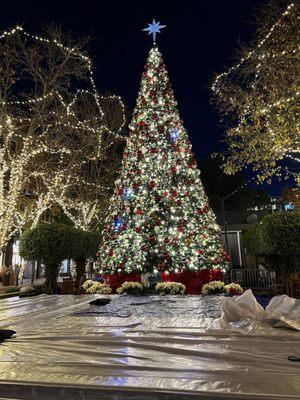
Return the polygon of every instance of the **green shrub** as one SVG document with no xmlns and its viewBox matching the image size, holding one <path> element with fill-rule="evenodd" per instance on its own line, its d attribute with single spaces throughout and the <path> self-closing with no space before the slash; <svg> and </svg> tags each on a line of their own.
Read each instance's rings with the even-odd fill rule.
<svg viewBox="0 0 300 400">
<path fill-rule="evenodd" d="M 300 255 L 300 214 L 294 213 L 281 212 L 265 216 L 262 222 L 261 232 L 263 241 L 262 246 L 265 254 L 272 255 Z"/>
<path fill-rule="evenodd" d="M 253 226 L 243 235 L 244 243 L 248 254 L 268 256 L 271 266 L 279 273 L 284 276 L 289 272 L 291 272 L 298 268 L 299 264 L 300 246 L 300 214 L 298 213 L 277 212 L 276 213 L 265 216 L 260 223 Z"/>
<path fill-rule="evenodd" d="M 43 261 L 45 264 L 45 276 L 46 280 L 45 285 L 45 289 L 46 293 L 53 293 L 57 292 L 57 276 L 61 262 L 65 259 L 71 259 L 76 254 L 77 234 L 77 229 L 71 226 L 53 223 L 54 224 L 38 224 L 35 228 L 24 231 L 20 239 L 20 255 L 27 260 L 32 260 Z"/>
<path fill-rule="evenodd" d="M 99 241 L 99 233 L 83 231 L 72 226 L 56 223 L 48 224 L 39 224 L 34 228 L 26 231 L 21 235 L 20 242 L 20 255 L 27 260 L 32 260 L 43 261 L 45 264 L 45 289 L 46 293 L 53 293 L 57 292 L 57 278 L 61 262 L 65 259 L 72 259 L 76 261 L 77 277 L 78 281 L 85 272 L 85 260 L 89 257 L 94 258 L 97 252 Z"/>
<path fill-rule="evenodd" d="M 270 255 L 300 255 L 300 214 L 296 213 L 279 212 L 265 216 L 262 220 L 261 223 L 253 225 L 243 236 L 245 246 L 247 253 L 255 255 L 263 255 L 261 254 Z"/>
<path fill-rule="evenodd" d="M 85 275 L 85 262 L 87 258 L 95 258 L 98 250 L 100 238 L 100 234 L 97 232 L 90 232 L 81 230 L 77 230 L 76 254 L 74 254 L 73 258 L 76 264 L 76 277 L 78 282 L 81 277 Z"/>
<path fill-rule="evenodd" d="M 262 229 L 262 224 L 258 223 L 256 223 L 247 231 L 243 234 L 243 239 L 244 245 L 246 249 L 247 254 L 254 255 L 262 255 L 263 253 Z"/>
<path fill-rule="evenodd" d="M 4 292 L 6 294 L 10 293 L 19 292 L 20 290 L 20 288 L 18 287 L 9 287 L 11 288 L 7 288 Z"/>
</svg>

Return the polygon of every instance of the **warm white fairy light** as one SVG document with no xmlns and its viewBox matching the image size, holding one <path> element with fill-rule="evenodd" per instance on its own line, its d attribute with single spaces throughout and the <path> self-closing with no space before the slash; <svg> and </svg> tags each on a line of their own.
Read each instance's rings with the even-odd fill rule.
<svg viewBox="0 0 300 400">
<path fill-rule="evenodd" d="M 218 75 L 215 80 L 212 86 L 212 90 L 218 94 L 222 93 L 219 87 L 220 80 L 225 77 L 229 75 L 233 72 L 239 69 L 244 63 L 246 61 L 252 57 L 255 53 L 254 49 L 253 51 L 251 51 L 244 57 L 239 61 L 239 63 L 233 66 L 226 71 Z M 257 51 L 262 47 L 272 34 L 275 29 L 282 23 L 283 19 L 291 13 L 295 6 L 295 5 L 296 4 L 292 3 L 288 5 L 286 9 L 278 20 L 274 23 L 269 31 L 263 39 L 258 43 L 256 52 Z M 264 57 L 264 55 L 261 56 Z"/>
<path fill-rule="evenodd" d="M 106 96 L 99 96 L 93 77 L 92 62 L 88 57 L 84 55 L 75 48 L 70 48 L 60 43 L 56 40 L 50 40 L 41 36 L 33 35 L 27 32 L 20 26 L 16 26 L 16 27 L 0 35 L 0 40 L 5 38 L 7 36 L 11 36 L 15 34 L 20 33 L 34 40 L 41 42 L 48 43 L 52 43 L 62 49 L 75 55 L 79 57 L 86 62 L 86 65 L 89 72 L 89 77 L 94 98 L 101 116 L 103 117 L 104 113 L 100 104 L 100 99 L 111 99 L 119 101 L 122 111 L 123 121 L 119 128 L 115 131 L 108 128 L 110 127 L 104 125 L 100 131 L 100 133 L 102 129 L 114 135 L 118 134 L 123 128 L 125 124 L 125 109 L 124 104 L 119 96 L 114 95 Z M 6 102 L 4 101 L 0 102 L 0 105 L 21 105 L 32 104 L 40 102 L 45 100 L 49 97 L 54 96 L 54 93 L 50 92 L 42 96 L 24 101 L 16 101 Z M 91 93 L 89 90 L 78 90 L 73 99 L 69 105 L 66 106 L 68 111 L 76 101 L 78 94 L 87 93 Z M 60 99 L 63 97 L 59 95 Z"/>
<path fill-rule="evenodd" d="M 72 176 L 71 182 L 66 179 L 67 171 L 57 173 L 50 181 L 44 176 L 38 172 L 33 172 L 28 176 L 25 167 L 43 153 L 51 155 L 56 155 L 60 157 L 58 163 L 62 164 L 65 157 L 71 156 L 71 150 L 63 146 L 58 149 L 50 148 L 41 138 L 37 138 L 30 134 L 26 137 L 20 133 L 20 125 L 32 123 L 31 117 L 15 117 L 7 114 L 6 121 L 1 121 L 0 130 L 0 135 L 3 139 L 3 143 L 0 147 L 0 222 L 1 226 L 0 235 L 0 248 L 4 247 L 8 240 L 23 228 L 27 224 L 35 225 L 39 220 L 41 216 L 51 205 L 58 204 L 74 222 L 76 226 L 86 229 L 98 211 L 98 203 L 86 201 L 76 202 L 70 200 L 66 194 L 71 185 L 80 183 L 92 188 L 97 188 L 97 192 L 105 194 L 109 187 L 104 185 L 102 189 L 92 182 L 85 181 L 84 177 Z M 85 62 L 91 86 L 90 90 L 81 89 L 76 92 L 70 102 L 65 101 L 60 93 L 51 91 L 41 96 L 24 100 L 0 101 L 0 105 L 3 109 L 4 115 L 8 106 L 30 106 L 29 110 L 34 105 L 53 98 L 58 98 L 66 112 L 65 116 L 54 113 L 53 117 L 54 123 L 43 126 L 45 133 L 51 132 L 55 127 L 60 125 L 72 129 L 98 134 L 98 143 L 94 143 L 97 150 L 96 156 L 89 157 L 95 161 L 101 154 L 102 146 L 102 133 L 109 133 L 113 139 L 125 139 L 119 134 L 125 123 L 124 105 L 119 96 L 100 96 L 97 92 L 93 76 L 92 63 L 88 57 L 80 53 L 75 47 L 71 48 L 65 46 L 57 41 L 27 33 L 20 25 L 0 35 L 0 40 L 16 34 L 20 34 L 33 40 L 43 43 L 52 43 L 61 49 L 78 57 Z M 115 131 L 103 122 L 98 127 L 94 126 L 92 121 L 79 121 L 73 108 L 80 95 L 89 95 L 93 97 L 100 117 L 99 121 L 103 120 L 104 114 L 100 102 L 104 100 L 114 100 L 120 104 L 123 121 Z M 22 202 L 24 186 L 30 177 L 41 178 L 46 189 L 47 193 L 30 193 L 31 197 L 21 210 L 20 206 Z M 10 153 L 11 141 L 17 139 L 22 144 L 15 154 Z M 75 209 L 76 213 L 71 213 L 69 209 Z M 84 165 L 86 160 L 77 161 Z"/>
<path fill-rule="evenodd" d="M 295 104 L 294 118 L 297 119 L 296 111 L 300 93 L 297 83 L 288 93 L 288 97 L 280 96 L 280 90 L 275 90 L 275 94 L 270 91 L 274 96 L 278 97 L 276 101 L 268 100 L 267 102 L 265 92 L 268 92 L 268 85 L 263 83 L 261 74 L 268 66 L 268 60 L 280 57 L 281 62 L 297 62 L 295 58 L 300 49 L 299 42 L 294 45 L 290 39 L 286 39 L 290 45 L 273 52 L 272 43 L 278 41 L 279 29 L 285 29 L 293 26 L 289 18 L 296 17 L 296 25 L 299 22 L 298 7 L 297 3 L 290 3 L 277 21 L 271 27 L 267 34 L 262 38 L 254 49 L 250 51 L 236 64 L 227 70 L 217 76 L 212 86 L 212 90 L 221 103 L 227 101 L 229 106 L 235 108 L 235 104 L 238 100 L 230 93 L 230 85 L 227 94 L 226 89 L 228 88 L 226 78 L 239 79 L 238 70 L 245 71 L 244 64 L 251 59 L 255 64 L 249 64 L 255 67 L 254 80 L 252 75 L 249 84 L 249 91 L 245 91 L 245 106 L 242 100 L 237 108 L 237 126 L 229 130 L 227 134 L 233 150 L 233 161 L 232 165 L 227 164 L 228 170 L 233 166 L 238 165 L 242 157 L 237 156 L 240 149 L 242 154 L 243 144 L 239 139 L 244 139 L 247 146 L 247 138 L 251 139 L 251 132 L 253 135 L 253 142 L 257 136 L 253 133 L 256 127 L 258 132 L 261 125 L 265 130 L 266 140 L 263 135 L 257 140 L 261 142 L 262 146 L 269 144 L 270 152 L 275 161 L 270 160 L 270 169 L 279 177 L 282 167 L 276 164 L 276 162 L 285 158 L 295 162 L 299 162 L 299 157 L 291 154 L 294 151 L 298 152 L 295 138 L 299 131 L 298 125 L 291 126 L 291 132 L 287 133 L 285 141 L 279 139 L 282 132 L 282 127 L 280 127 L 281 114 L 290 107 Z M 262 171 L 258 177 L 260 181 L 264 180 L 266 171 Z M 293 142 L 294 150 L 289 149 L 287 143 Z M 254 170 L 258 171 L 260 167 L 254 167 Z M 251 122 L 255 128 L 251 130 Z M 252 143 L 253 149 L 256 143 Z M 278 120 L 278 130 L 276 126 Z M 263 89 L 259 90 L 262 85 Z"/>
<path fill-rule="evenodd" d="M 220 240 L 220 229 L 210 208 L 201 183 L 200 174 L 196 167 L 187 133 L 180 118 L 165 66 L 158 48 L 154 47 L 150 52 L 142 79 L 139 95 L 130 128 L 131 132 L 127 142 L 120 175 L 116 182 L 114 191 L 103 229 L 103 240 L 99 253 L 99 264 L 102 270 L 112 273 L 120 272 L 131 273 L 173 271 L 180 272 L 184 270 L 198 271 L 205 268 L 222 269 L 227 267 L 229 259 Z"/>
</svg>

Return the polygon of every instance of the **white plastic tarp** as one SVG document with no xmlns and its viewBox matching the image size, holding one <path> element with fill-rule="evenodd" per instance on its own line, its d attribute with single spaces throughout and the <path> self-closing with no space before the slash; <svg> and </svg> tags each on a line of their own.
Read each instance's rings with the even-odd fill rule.
<svg viewBox="0 0 300 400">
<path fill-rule="evenodd" d="M 257 301 L 251 290 L 249 289 L 240 296 L 229 297 L 222 297 L 221 300 L 220 305 L 222 312 L 221 318 L 218 319 L 220 326 L 224 328 L 233 327 L 239 323 L 238 325 L 248 323 L 257 324 L 261 321 L 268 322 L 273 322 L 273 327 L 284 327 L 294 329 L 300 331 L 300 299 L 291 298 L 286 295 L 277 296 L 272 298 L 265 310 Z"/>
<path fill-rule="evenodd" d="M 259 325 L 245 325 L 237 321 L 233 327 L 220 327 L 215 317 L 221 316 L 220 299 L 197 296 L 168 296 L 124 297 L 112 296 L 112 304 L 98 309 L 89 307 L 88 302 L 97 296 L 42 296 L 22 299 L 12 298 L 0 301 L 0 329 L 12 329 L 17 331 L 17 336 L 0 344 L 0 397 L 14 399 L 58 400 L 63 399 L 81 400 L 102 399 L 108 400 L 205 399 L 300 399 L 300 363 L 288 361 L 288 355 L 300 355 L 300 336 L 298 331 L 284 328 L 274 328 L 271 322 L 261 320 Z"/>
</svg>

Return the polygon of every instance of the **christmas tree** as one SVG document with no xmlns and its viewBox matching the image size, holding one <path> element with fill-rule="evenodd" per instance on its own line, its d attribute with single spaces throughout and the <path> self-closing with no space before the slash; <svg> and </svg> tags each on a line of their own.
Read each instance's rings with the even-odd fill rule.
<svg viewBox="0 0 300 400">
<path fill-rule="evenodd" d="M 162 56 L 155 44 L 150 53 L 142 76 L 141 87 L 130 127 L 130 133 L 124 155 L 120 176 L 116 183 L 103 233 L 103 243 L 99 251 L 99 263 L 102 271 L 113 273 L 121 272 L 130 273 L 140 273 L 169 271 L 180 272 L 184 270 L 199 271 L 206 268 L 219 268 L 223 270 L 228 266 L 228 256 L 224 250 L 220 238 L 220 229 L 210 208 L 200 178 L 200 174 L 193 156 L 189 139 L 178 113 L 177 106 Z"/>
</svg>

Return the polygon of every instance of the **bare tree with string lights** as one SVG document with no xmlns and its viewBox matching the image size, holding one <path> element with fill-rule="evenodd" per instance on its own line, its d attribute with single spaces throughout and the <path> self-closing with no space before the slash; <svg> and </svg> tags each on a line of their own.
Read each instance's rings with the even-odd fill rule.
<svg viewBox="0 0 300 400">
<path fill-rule="evenodd" d="M 225 136 L 225 140 L 228 146 L 228 156 L 224 165 L 225 172 L 231 174 L 241 170 L 247 166 L 251 166 L 256 174 L 259 182 L 270 181 L 275 176 L 293 176 L 299 184 L 300 148 L 300 120 L 299 109 L 300 87 L 300 26 L 299 22 L 300 14 L 299 3 L 291 3 L 282 7 L 283 2 L 273 1 L 262 9 L 257 21 L 257 30 L 255 39 L 251 45 L 242 49 L 240 61 L 228 70 L 217 76 L 212 86 L 214 97 L 217 107 L 229 125 Z"/>
<path fill-rule="evenodd" d="M 46 27 L 45 36 L 37 36 L 27 33 L 22 27 L 18 26 L 10 31 L 4 32 L 0 37 L 0 226 L 0 248 L 3 249 L 6 243 L 23 228 L 35 225 L 39 220 L 43 212 L 54 205 L 61 207 L 76 226 L 88 229 L 95 221 L 103 200 L 107 197 L 110 187 L 108 168 L 108 160 L 120 142 L 124 140 L 120 132 L 124 123 L 124 108 L 119 96 L 100 97 L 95 87 L 91 59 L 83 52 L 87 41 L 81 40 L 76 42 L 56 27 Z"/>
</svg>

